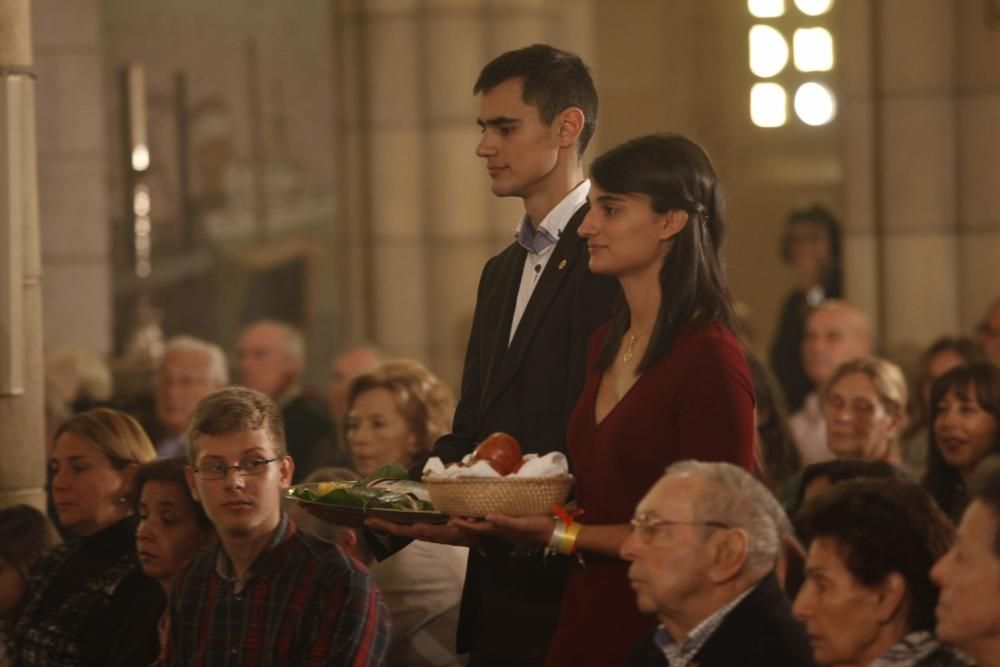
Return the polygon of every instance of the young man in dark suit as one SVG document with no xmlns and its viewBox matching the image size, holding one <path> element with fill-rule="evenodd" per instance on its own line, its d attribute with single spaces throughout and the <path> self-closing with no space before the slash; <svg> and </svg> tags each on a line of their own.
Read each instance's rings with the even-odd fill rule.
<svg viewBox="0 0 1000 667">
<path fill-rule="evenodd" d="M 597 94 L 586 66 L 578 56 L 544 45 L 535 45 L 499 55 L 482 70 L 473 90 L 480 98 L 479 124 L 483 134 L 475 153 L 484 159 L 495 196 L 522 198 L 525 210 L 513 243 L 488 261 L 481 276 L 453 432 L 439 439 L 431 453 L 447 462 L 458 461 L 488 435 L 499 430 L 515 436 L 525 453 L 565 452 L 565 428 L 586 376 L 586 344 L 597 326 L 610 319 L 612 300 L 618 289 L 614 281 L 589 273 L 586 243 L 576 234 L 588 208 L 589 181 L 584 178 L 582 155 L 596 127 Z M 481 540 L 472 545 L 458 632 L 458 650 L 471 653 L 471 665 L 541 665 L 556 624 L 568 560 L 551 557 L 546 565 L 540 552 L 525 554 L 501 540 Z M 368 525 L 397 535 L 468 545 L 471 539 L 458 528 L 447 526 L 401 527 L 371 520 Z"/>
</svg>

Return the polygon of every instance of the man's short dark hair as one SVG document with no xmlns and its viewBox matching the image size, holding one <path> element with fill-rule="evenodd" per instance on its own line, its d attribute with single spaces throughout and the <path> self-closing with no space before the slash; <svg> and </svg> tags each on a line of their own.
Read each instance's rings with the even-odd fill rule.
<svg viewBox="0 0 1000 667">
<path fill-rule="evenodd" d="M 935 613 L 939 590 L 930 580 L 929 572 L 934 563 L 948 551 L 954 539 L 954 527 L 927 492 L 914 482 L 886 479 L 859 479 L 838 484 L 808 501 L 796 521 L 800 533 L 807 544 L 820 537 L 832 538 L 836 543 L 846 568 L 861 585 L 871 588 L 878 586 L 893 572 L 899 573 L 905 581 L 910 604 L 908 622 L 910 631 L 933 630 L 936 624 Z"/>
<path fill-rule="evenodd" d="M 483 68 L 474 86 L 474 94 L 489 91 L 508 80 L 518 78 L 523 82 L 522 98 L 524 102 L 537 108 L 540 118 L 545 125 L 551 125 L 556 116 L 567 108 L 576 107 L 582 110 L 585 121 L 578 140 L 578 154 L 582 155 L 595 131 L 597 124 L 598 99 L 596 90 L 588 68 L 579 56 L 544 44 L 536 44 L 524 48 L 504 53 L 493 60 Z"/>
<path fill-rule="evenodd" d="M 991 510 L 997 522 L 997 527 L 994 535 L 993 550 L 995 555 L 1000 559 L 1000 456 L 991 456 L 981 462 L 977 467 L 971 482 L 971 499 L 980 501 Z"/>
<path fill-rule="evenodd" d="M 276 456 L 282 457 L 287 455 L 283 418 L 275 403 L 266 394 L 243 387 L 227 387 L 214 392 L 199 401 L 192 415 L 187 434 L 189 460 L 192 465 L 196 463 L 197 441 L 201 436 L 223 436 L 231 434 L 264 429 L 270 437 Z"/>
<path fill-rule="evenodd" d="M 802 471 L 801 480 L 792 510 L 790 514 L 794 517 L 805 501 L 805 493 L 810 484 L 817 479 L 825 478 L 833 485 L 857 479 L 896 479 L 907 480 L 907 475 L 891 464 L 881 460 L 871 461 L 856 459 L 836 459 L 807 465 Z"/>
</svg>

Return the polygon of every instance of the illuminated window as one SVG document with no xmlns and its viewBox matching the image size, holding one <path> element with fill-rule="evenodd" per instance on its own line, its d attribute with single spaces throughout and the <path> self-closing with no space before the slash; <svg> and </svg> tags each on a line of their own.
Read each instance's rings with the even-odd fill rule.
<svg viewBox="0 0 1000 667">
<path fill-rule="evenodd" d="M 764 78 L 769 78 L 781 72 L 787 64 L 789 54 L 788 43 L 779 31 L 772 27 L 764 25 L 756 25 L 751 28 L 749 36 L 750 60 L 750 69 L 757 76 Z"/>
<path fill-rule="evenodd" d="M 807 15 L 812 16 L 819 16 L 829 11 L 833 4 L 833 0 L 795 0 L 795 5 L 798 10 Z"/>
<path fill-rule="evenodd" d="M 137 144 L 132 152 L 132 166 L 135 171 L 145 171 L 150 166 L 150 157 L 148 149 L 145 144 Z"/>
<path fill-rule="evenodd" d="M 829 31 L 824 28 L 800 28 L 795 31 L 793 41 L 794 65 L 800 72 L 830 71 L 834 65 L 833 38 Z"/>
<path fill-rule="evenodd" d="M 756 126 L 768 128 L 779 127 L 786 123 L 787 115 L 787 96 L 785 90 L 780 84 L 772 83 L 756 83 L 751 90 L 750 112 L 752 121 Z"/>
<path fill-rule="evenodd" d="M 133 206 L 133 211 L 136 216 L 149 216 L 151 209 L 151 204 L 149 188 L 145 185 L 139 185 L 134 189 Z"/>
<path fill-rule="evenodd" d="M 816 82 L 808 82 L 801 85 L 796 92 L 794 98 L 794 107 L 796 115 L 805 123 L 812 126 L 826 125 L 836 116 L 836 102 L 832 91 L 824 85 Z"/>
<path fill-rule="evenodd" d="M 748 9 L 753 16 L 760 18 L 773 18 L 783 16 L 785 9 L 784 4 L 784 0 L 748 0 Z"/>
<path fill-rule="evenodd" d="M 755 78 L 750 93 L 750 119 L 756 126 L 767 128 L 781 127 L 789 121 L 789 107 L 794 110 L 793 116 L 806 125 L 817 126 L 828 124 L 837 116 L 837 102 L 829 74 L 835 68 L 835 48 L 829 13 L 834 0 L 794 0 L 793 4 L 780 0 L 747 0 L 748 11 L 754 18 L 748 32 L 748 65 Z"/>
</svg>

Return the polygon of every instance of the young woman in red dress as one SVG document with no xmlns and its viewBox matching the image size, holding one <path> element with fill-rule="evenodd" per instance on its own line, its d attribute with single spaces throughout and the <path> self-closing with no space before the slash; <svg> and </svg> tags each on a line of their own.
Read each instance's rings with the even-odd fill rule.
<svg viewBox="0 0 1000 667">
<path fill-rule="evenodd" d="M 520 517 L 488 516 L 485 522 L 457 522 L 470 531 L 503 535 L 513 540 L 550 544 L 561 552 L 581 553 L 587 566 L 574 569 L 567 584 L 559 628 L 547 655 L 546 665 L 577 667 L 623 665 L 631 647 L 657 624 L 657 619 L 640 614 L 627 576 L 628 564 L 618 556 L 636 505 L 669 464 L 685 459 L 731 462 L 750 470 L 752 463 L 754 389 L 743 349 L 733 330 L 734 322 L 722 256 L 726 216 L 714 168 L 702 148 L 682 135 L 668 134 L 636 138 L 601 155 L 592 165 L 591 208 L 578 233 L 587 239 L 592 272 L 617 277 L 624 294 L 610 323 L 596 331 L 590 342 L 588 379 L 568 425 L 567 439 L 576 486 L 576 505 L 584 511 L 575 525 L 547 516 Z"/>
</svg>

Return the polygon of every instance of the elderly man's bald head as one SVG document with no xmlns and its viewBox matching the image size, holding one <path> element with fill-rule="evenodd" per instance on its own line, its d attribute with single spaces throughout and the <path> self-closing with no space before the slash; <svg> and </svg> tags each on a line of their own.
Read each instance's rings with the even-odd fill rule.
<svg viewBox="0 0 1000 667">
<path fill-rule="evenodd" d="M 261 320 L 246 327 L 241 335 L 237 346 L 239 366 L 244 386 L 266 394 L 274 401 L 280 401 L 282 395 L 298 382 L 304 368 L 304 347 L 302 334 L 294 327 L 286 323 L 272 320 Z"/>
<path fill-rule="evenodd" d="M 382 360 L 382 356 L 378 349 L 368 344 L 349 348 L 331 362 L 329 396 L 329 409 L 334 418 L 340 419 L 346 416 L 348 409 L 348 387 L 352 379 L 370 370 Z"/>
<path fill-rule="evenodd" d="M 828 300 L 812 312 L 807 319 L 802 349 L 805 371 L 817 386 L 825 382 L 839 365 L 858 357 L 870 354 L 872 350 L 872 339 L 870 326 L 866 316 L 860 309 L 846 302 L 838 300 Z"/>
</svg>

